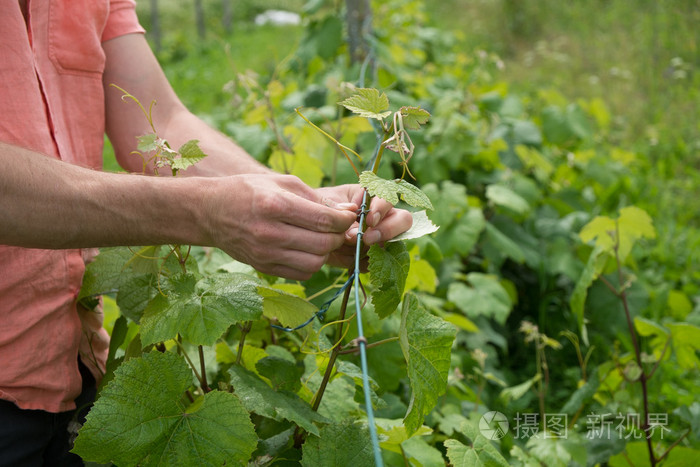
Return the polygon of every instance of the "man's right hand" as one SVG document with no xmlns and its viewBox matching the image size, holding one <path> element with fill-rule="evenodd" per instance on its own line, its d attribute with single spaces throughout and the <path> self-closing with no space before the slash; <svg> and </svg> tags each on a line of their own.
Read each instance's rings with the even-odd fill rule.
<svg viewBox="0 0 700 467">
<path fill-rule="evenodd" d="M 211 244 L 222 249 L 236 259 L 251 265 L 261 272 L 297 280 L 306 280 L 325 264 L 330 254 L 345 243 L 345 233 L 355 221 L 358 207 L 352 203 L 339 204 L 313 190 L 296 177 L 288 175 L 270 174 L 249 174 L 196 180 L 209 184 L 202 213 Z"/>
</svg>

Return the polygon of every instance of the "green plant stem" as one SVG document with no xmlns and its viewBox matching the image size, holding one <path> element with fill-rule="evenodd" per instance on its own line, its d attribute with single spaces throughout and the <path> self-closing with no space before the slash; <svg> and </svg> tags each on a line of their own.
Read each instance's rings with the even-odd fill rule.
<svg viewBox="0 0 700 467">
<path fill-rule="evenodd" d="M 664 347 L 659 358 L 655 363 L 653 368 L 651 370 L 647 376 L 647 380 L 651 379 L 651 378 L 654 374 L 658 368 L 667 350 L 671 340 L 671 335 L 669 335 L 666 340 Z"/>
<path fill-rule="evenodd" d="M 314 396 L 312 410 L 317 411 L 320 405 L 324 393 L 331 376 L 337 356 L 340 354 L 340 346 L 336 345 L 331 352 L 325 373 L 324 374 L 323 379 L 319 388 Z M 343 327 L 346 311 L 351 289 L 351 287 L 347 287 L 344 293 L 340 309 L 340 312 L 338 320 L 340 321 L 337 330 L 336 337 L 336 342 L 342 338 L 343 334 Z"/>
<path fill-rule="evenodd" d="M 545 404 L 545 390 L 543 382 L 542 353 L 545 352 L 538 341 L 536 344 L 536 354 L 537 370 L 538 382 L 537 380 L 538 388 L 538 395 L 540 415 L 540 421 L 544 424 Z"/>
<path fill-rule="evenodd" d="M 202 379 L 202 389 L 204 393 L 210 392 L 211 388 L 208 385 L 206 373 L 206 369 L 204 357 L 203 346 L 199 344 L 198 349 L 200 364 Z"/>
<path fill-rule="evenodd" d="M 681 441 L 687 437 L 692 430 L 688 429 L 682 436 L 669 446 L 666 450 L 657 460 L 659 462 L 663 460 L 670 452 L 673 448 L 677 446 Z"/>
<path fill-rule="evenodd" d="M 382 142 L 378 149 L 374 162 L 372 166 L 372 172 L 376 174 L 379 168 L 379 167 L 385 147 L 384 143 L 386 142 L 387 138 L 392 132 L 392 128 L 388 128 L 384 133 L 382 137 Z"/>
<path fill-rule="evenodd" d="M 353 154 L 361 160 L 361 158 L 359 154 L 353 150 L 342 144 L 338 141 L 332 136 L 313 123 L 306 117 L 300 112 L 299 107 L 294 111 L 299 115 L 310 125 L 320 132 L 325 136 L 335 143 L 336 147 L 342 152 L 352 167 L 358 177 L 360 174 L 356 167 L 348 155 L 346 150 Z"/>
<path fill-rule="evenodd" d="M 182 344 L 179 339 L 175 339 L 176 344 L 190 367 L 194 373 L 196 378 L 199 382 L 202 387 L 206 384 L 203 380 L 200 374 L 197 370 L 197 367 L 189 357 Z"/>
<path fill-rule="evenodd" d="M 646 435 L 649 427 L 649 406 L 647 382 L 647 376 L 642 365 L 641 352 L 639 344 L 628 304 L 626 289 L 622 289 L 618 295 L 622 303 L 637 362 L 640 369 L 639 381 L 642 389 L 644 422 L 643 420 L 642 430 Z M 621 286 L 623 283 L 623 279 L 622 266 L 619 255 L 619 229 L 614 249 L 618 275 L 618 281 Z M 646 436 L 647 445 L 650 463 L 651 467 L 654 467 L 657 463 L 653 448 L 653 444 L 650 436 Z"/>
<path fill-rule="evenodd" d="M 245 342 L 246 335 L 249 333 L 252 328 L 252 321 L 248 321 L 241 325 L 241 335 L 238 346 L 237 352 L 236 363 L 237 365 L 241 363 L 242 355 Z"/>
</svg>

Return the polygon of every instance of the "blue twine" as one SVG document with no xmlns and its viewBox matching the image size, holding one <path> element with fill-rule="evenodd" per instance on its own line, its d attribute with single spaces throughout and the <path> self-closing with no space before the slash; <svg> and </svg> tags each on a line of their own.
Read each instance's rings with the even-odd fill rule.
<svg viewBox="0 0 700 467">
<path fill-rule="evenodd" d="M 353 281 L 355 274 L 353 273 L 339 290 L 327 301 L 323 304 L 319 310 L 315 313 L 305 322 L 293 328 L 286 327 L 270 324 L 273 328 L 287 332 L 292 332 L 301 329 L 311 323 L 314 319 L 318 318 L 320 322 L 325 319 L 325 315 L 331 305 L 347 288 Z"/>
<path fill-rule="evenodd" d="M 360 286 L 360 281 L 359 277 L 360 271 L 361 243 L 361 239 L 364 234 L 362 231 L 367 210 L 367 200 L 368 194 L 365 189 L 363 196 L 359 225 L 358 236 L 355 259 L 355 270 L 352 276 L 354 280 L 355 304 L 357 319 L 358 336 L 357 340 L 359 344 L 361 364 L 363 387 L 371 441 L 372 443 L 376 467 L 383 467 L 383 461 L 380 448 L 375 424 L 370 392 L 370 388 L 366 350 L 367 341 L 364 335 L 362 321 L 361 303 L 359 294 Z"/>
</svg>

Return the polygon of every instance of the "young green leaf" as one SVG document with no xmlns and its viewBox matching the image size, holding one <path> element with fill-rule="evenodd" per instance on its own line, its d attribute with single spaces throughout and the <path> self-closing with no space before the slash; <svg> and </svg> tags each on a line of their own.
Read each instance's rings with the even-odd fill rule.
<svg viewBox="0 0 700 467">
<path fill-rule="evenodd" d="M 157 150 L 159 146 L 163 144 L 163 141 L 159 139 L 155 133 L 151 133 L 143 135 L 137 137 L 137 150 L 144 152 L 148 152 Z"/>
<path fill-rule="evenodd" d="M 403 119 L 403 124 L 406 129 L 417 130 L 424 124 L 429 120 L 430 116 L 429 112 L 419 107 L 403 106 L 405 107 L 401 107 L 400 112 Z"/>
<path fill-rule="evenodd" d="M 198 144 L 199 140 L 190 140 L 181 146 L 178 151 L 180 156 L 173 159 L 170 165 L 173 170 L 183 170 L 195 164 L 207 156 L 201 149 Z"/>
<path fill-rule="evenodd" d="M 358 88 L 356 94 L 340 102 L 345 108 L 362 117 L 382 120 L 392 113 L 388 110 L 389 102 L 386 95 L 373 88 Z"/>
<path fill-rule="evenodd" d="M 394 205 L 398 203 L 399 197 L 408 204 L 414 207 L 433 210 L 433 206 L 428 196 L 417 187 L 403 180 L 389 180 L 383 179 L 370 171 L 366 171 L 360 174 L 359 182 L 361 186 L 367 189 L 370 195 L 379 197 Z"/>
<path fill-rule="evenodd" d="M 227 462 L 245 465 L 257 445 L 257 438 L 248 413 L 234 394 L 215 391 L 200 397 L 189 406 L 183 405 L 183 395 L 192 384 L 192 373 L 182 358 L 172 353 L 153 352 L 126 362 L 115 371 L 114 379 L 104 390 L 92 409 L 75 443 L 74 451 L 88 461 L 128 466 L 182 465 L 221 465 Z"/>
<path fill-rule="evenodd" d="M 408 411 L 404 419 L 407 432 L 412 434 L 422 425 L 424 418 L 435 406 L 439 397 L 446 391 L 447 377 L 450 366 L 451 356 L 451 349 L 457 330 L 454 326 L 438 317 L 432 315 L 424 308 L 415 295 L 408 293 L 404 299 L 399 337 L 402 350 L 408 366 L 408 375 L 412 392 Z"/>
<path fill-rule="evenodd" d="M 601 247 L 610 254 L 617 245 L 620 261 L 624 263 L 634 244 L 639 238 L 655 238 L 656 234 L 651 217 L 643 210 L 633 206 L 621 208 L 619 218 L 615 220 L 605 216 L 596 217 L 583 227 L 580 233 L 581 241 L 588 242 L 595 239 L 596 245 Z"/>
<path fill-rule="evenodd" d="M 393 313 L 400 302 L 403 295 L 406 280 L 410 265 L 410 257 L 403 242 L 387 243 L 385 248 L 373 244 L 369 251 L 369 263 L 370 281 L 374 288 L 371 300 L 379 317 L 384 318 Z"/>
</svg>

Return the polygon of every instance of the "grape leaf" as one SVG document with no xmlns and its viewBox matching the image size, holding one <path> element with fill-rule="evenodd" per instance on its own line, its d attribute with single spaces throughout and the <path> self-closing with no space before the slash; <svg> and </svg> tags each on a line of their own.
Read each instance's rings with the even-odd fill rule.
<svg viewBox="0 0 700 467">
<path fill-rule="evenodd" d="M 158 294 L 147 306 L 141 320 L 142 341 L 144 345 L 172 339 L 178 334 L 194 345 L 213 345 L 229 326 L 238 322 L 258 319 L 262 313 L 262 299 L 257 293 L 258 282 L 253 276 L 232 273 L 215 275 L 199 280 L 199 276 L 188 273 L 182 273 L 161 280 L 163 294 Z"/>
<path fill-rule="evenodd" d="M 159 292 L 157 286 L 158 278 L 154 273 L 130 277 L 120 285 L 116 300 L 122 314 L 138 324 L 147 305 Z"/>
<path fill-rule="evenodd" d="M 403 119 L 403 124 L 406 129 L 417 130 L 421 127 L 419 126 L 426 123 L 430 117 L 430 113 L 427 111 L 419 107 L 415 107 L 405 106 L 400 109 L 401 114 Z"/>
<path fill-rule="evenodd" d="M 126 362 L 115 371 L 114 380 L 108 384 L 91 410 L 75 444 L 74 451 L 88 461 L 128 466 L 143 465 L 221 465 L 226 462 L 245 464 L 257 445 L 257 438 L 248 413 L 234 394 L 216 391 L 201 396 L 188 406 L 183 405 L 183 394 L 191 385 L 193 375 L 182 358 L 172 353 L 153 352 Z"/>
<path fill-rule="evenodd" d="M 409 251 L 410 259 L 410 265 L 405 286 L 406 291 L 415 289 L 433 294 L 435 293 L 438 281 L 437 274 L 434 269 L 428 261 L 420 257 L 420 249 L 417 244 Z"/>
<path fill-rule="evenodd" d="M 501 206 L 505 207 L 519 214 L 526 214 L 530 209 L 530 205 L 526 200 L 514 191 L 505 186 L 492 184 L 487 187 L 486 192 L 486 197 L 495 204 Z"/>
<path fill-rule="evenodd" d="M 407 432 L 412 434 L 421 426 L 425 416 L 433 409 L 438 399 L 446 390 L 447 378 L 451 360 L 451 347 L 457 332 L 455 327 L 442 319 L 431 314 L 424 308 L 415 295 L 409 293 L 404 298 L 401 323 L 399 335 L 401 347 L 408 366 L 408 375 L 412 392 L 409 406 L 404 422 Z"/>
<path fill-rule="evenodd" d="M 400 302 L 403 295 L 406 280 L 410 265 L 410 256 L 403 242 L 388 243 L 384 248 L 377 245 L 370 246 L 369 255 L 369 263 L 370 281 L 374 288 L 371 299 L 377 314 L 380 318 L 384 318 L 393 313 Z"/>
<path fill-rule="evenodd" d="M 388 241 L 391 242 L 420 238 L 421 237 L 435 232 L 439 229 L 428 217 L 425 210 L 421 211 L 411 213 L 413 220 L 412 226 L 406 231 L 390 240 Z"/>
<path fill-rule="evenodd" d="M 275 288 L 260 286 L 257 291 L 263 300 L 263 315 L 273 320 L 277 320 L 283 327 L 294 328 L 306 322 L 318 309 L 315 305 L 300 297 Z"/>
<path fill-rule="evenodd" d="M 509 464 L 497 450 L 483 436 L 479 435 L 472 446 L 467 446 L 455 439 L 449 439 L 444 442 L 444 445 L 447 449 L 447 456 L 452 466 L 457 467 L 495 467 L 500 466 L 507 467 Z"/>
<path fill-rule="evenodd" d="M 684 369 L 691 370 L 700 368 L 700 360 L 697 355 L 700 350 L 700 327 L 694 325 L 690 323 L 672 323 L 667 326 L 671 330 L 672 342 L 679 366 Z"/>
<path fill-rule="evenodd" d="M 309 437 L 304 444 L 302 450 L 303 455 L 301 465 L 307 467 L 323 466 L 327 467 L 364 466 L 374 465 L 373 453 L 368 430 L 366 426 L 347 420 L 339 424 L 330 424 L 322 427 L 318 436 Z"/>
<path fill-rule="evenodd" d="M 434 209 L 429 197 L 417 187 L 403 180 L 389 180 L 383 179 L 370 171 L 365 171 L 360 176 L 359 181 L 361 186 L 367 189 L 370 195 L 380 197 L 395 206 L 398 202 L 400 197 L 403 201 L 412 206 L 425 209 Z"/>
<path fill-rule="evenodd" d="M 257 376 L 238 365 L 234 365 L 228 370 L 231 377 L 231 382 L 236 394 L 247 409 L 260 415 L 277 420 L 289 420 L 310 433 L 318 435 L 320 431 L 314 422 L 325 423 L 329 421 L 316 412 L 305 402 L 293 393 L 275 390 Z"/>
<path fill-rule="evenodd" d="M 633 206 L 621 208 L 619 219 L 612 219 L 606 216 L 597 216 L 583 227 L 579 235 L 583 242 L 588 242 L 595 239 L 596 245 L 611 253 L 617 243 L 620 261 L 624 263 L 635 242 L 642 237 L 655 238 L 656 234 L 651 218 L 644 210 Z"/>
<path fill-rule="evenodd" d="M 190 140 L 181 146 L 178 151 L 181 157 L 174 158 L 170 164 L 171 168 L 177 170 L 183 170 L 195 164 L 207 156 L 201 149 L 198 144 L 199 140 Z"/>
<path fill-rule="evenodd" d="M 391 113 L 388 109 L 389 105 L 389 101 L 386 95 L 373 88 L 358 88 L 356 94 L 340 102 L 345 108 L 362 117 L 382 120 Z"/>
<path fill-rule="evenodd" d="M 159 146 L 163 144 L 163 140 L 159 139 L 155 133 L 149 133 L 137 137 L 137 150 L 145 152 L 155 151 Z"/>
<path fill-rule="evenodd" d="M 304 367 L 283 358 L 272 356 L 259 359 L 255 364 L 258 374 L 269 379 L 274 389 L 295 392 L 301 388 L 301 377 L 304 372 Z"/>
<path fill-rule="evenodd" d="M 468 285 L 461 282 L 455 282 L 449 285 L 447 296 L 449 301 L 453 303 L 470 318 L 475 319 L 483 315 L 494 319 L 501 324 L 505 322 L 511 310 L 512 303 L 507 291 L 495 277 L 480 273 L 471 273 L 467 275 Z"/>
<path fill-rule="evenodd" d="M 125 264 L 133 257 L 133 253 L 127 248 L 119 247 L 113 248 L 103 248 L 92 263 L 88 264 L 83 279 L 83 283 L 78 298 L 79 300 L 84 298 L 101 294 L 119 289 L 120 285 L 131 277 L 130 271 L 125 268 Z"/>
</svg>

